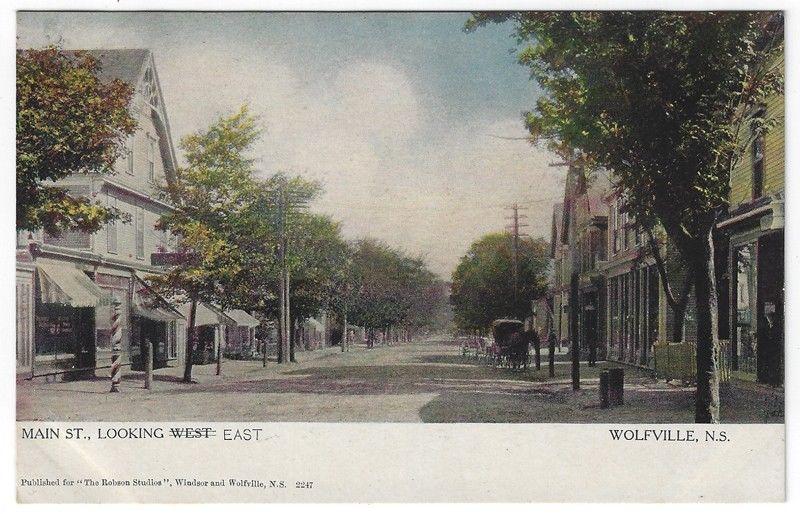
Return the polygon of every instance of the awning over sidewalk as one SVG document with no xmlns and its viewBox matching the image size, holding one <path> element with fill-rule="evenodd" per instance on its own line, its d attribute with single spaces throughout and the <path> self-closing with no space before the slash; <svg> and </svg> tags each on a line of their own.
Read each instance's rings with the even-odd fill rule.
<svg viewBox="0 0 800 514">
<path fill-rule="evenodd" d="M 228 316 L 221 310 L 211 305 L 203 303 L 198 303 L 196 313 L 195 326 L 223 324 L 230 325 L 236 325 L 236 322 Z M 190 319 L 190 302 L 179 306 L 179 311 L 187 321 Z"/>
<path fill-rule="evenodd" d="M 237 326 L 252 328 L 259 326 L 260 324 L 259 320 L 254 317 L 243 310 L 238 309 L 234 309 L 223 312 L 224 314 L 230 318 L 235 322 Z"/>
<path fill-rule="evenodd" d="M 136 315 L 142 317 L 157 321 L 164 321 L 166 322 L 185 318 L 182 314 L 168 303 L 169 302 L 156 292 L 143 280 L 138 275 L 133 274 L 137 286 L 134 292 L 133 310 Z"/>
<path fill-rule="evenodd" d="M 40 300 L 43 304 L 60 304 L 78 308 L 93 307 L 108 303 L 110 299 L 83 271 L 69 264 L 52 264 L 38 263 L 37 268 L 39 278 Z"/>
</svg>

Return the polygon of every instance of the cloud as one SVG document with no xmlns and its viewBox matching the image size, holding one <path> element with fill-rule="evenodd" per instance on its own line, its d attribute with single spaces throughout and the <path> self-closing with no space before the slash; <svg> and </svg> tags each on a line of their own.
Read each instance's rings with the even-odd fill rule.
<svg viewBox="0 0 800 514">
<path fill-rule="evenodd" d="M 152 32 L 130 30 L 123 18 L 24 15 L 20 24 L 22 46 L 46 44 L 49 34 L 63 34 L 66 47 L 152 47 L 175 142 L 185 135 L 208 126 L 215 119 L 247 102 L 260 117 L 266 132 L 254 151 L 262 174 L 288 170 L 322 182 L 326 191 L 313 207 L 342 221 L 346 237 L 376 236 L 415 255 L 425 255 L 433 270 L 447 278 L 471 242 L 485 233 L 504 229 L 505 206 L 516 201 L 527 207 L 527 232 L 534 236 L 548 236 L 552 206 L 563 190 L 563 169 L 547 166 L 555 157 L 522 141 L 492 138 L 525 136 L 520 117 L 454 103 L 453 91 L 435 90 L 416 67 L 357 51 L 313 64 L 270 39 L 270 33 L 260 33 L 256 40 L 210 34 L 187 34 L 187 26 L 172 25 L 165 16 L 151 16 Z"/>
</svg>

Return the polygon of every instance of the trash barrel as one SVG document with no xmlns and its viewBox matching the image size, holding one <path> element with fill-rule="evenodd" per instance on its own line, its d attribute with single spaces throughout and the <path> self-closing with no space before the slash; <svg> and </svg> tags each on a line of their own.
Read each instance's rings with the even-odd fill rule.
<svg viewBox="0 0 800 514">
<path fill-rule="evenodd" d="M 599 391 L 600 397 L 600 407 L 604 409 L 609 408 L 609 371 L 605 370 L 600 372 L 600 387 Z"/>
</svg>

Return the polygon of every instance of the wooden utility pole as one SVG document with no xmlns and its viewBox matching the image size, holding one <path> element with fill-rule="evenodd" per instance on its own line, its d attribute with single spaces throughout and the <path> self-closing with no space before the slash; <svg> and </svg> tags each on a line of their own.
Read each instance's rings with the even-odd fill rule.
<svg viewBox="0 0 800 514">
<path fill-rule="evenodd" d="M 571 374 L 573 390 L 580 390 L 580 353 L 579 308 L 580 304 L 579 295 L 579 278 L 581 259 L 577 242 L 577 227 L 575 223 L 576 198 L 585 193 L 586 188 L 585 171 L 581 165 L 570 162 L 569 173 L 573 175 L 574 184 L 570 192 L 569 202 L 564 206 L 570 208 L 568 234 L 568 240 L 570 256 L 569 326 L 569 332 L 572 356 L 572 370 Z"/>
<path fill-rule="evenodd" d="M 573 150 L 570 156 L 565 157 L 564 161 L 550 163 L 549 166 L 553 167 L 568 166 L 567 183 L 567 194 L 564 204 L 564 210 L 568 215 L 569 223 L 567 237 L 567 242 L 569 247 L 570 261 L 569 319 L 568 332 L 572 357 L 572 367 L 571 374 L 573 390 L 580 390 L 580 352 L 578 318 L 579 296 L 579 275 L 581 260 L 577 245 L 577 230 L 575 223 L 574 211 L 576 198 L 586 192 L 586 172 L 583 164 Z"/>
<path fill-rule="evenodd" d="M 292 194 L 288 187 L 288 182 L 285 176 L 281 176 L 278 181 L 278 188 L 276 192 L 278 247 L 278 259 L 280 266 L 279 289 L 280 302 L 279 331 L 280 343 L 278 355 L 279 362 L 284 363 L 288 361 L 294 362 L 294 339 L 290 303 L 290 272 L 288 264 L 288 227 L 289 215 L 293 209 L 300 209 L 305 207 L 305 199 Z"/>
<path fill-rule="evenodd" d="M 149 390 L 152 388 L 153 376 L 153 362 L 154 358 L 153 353 L 153 343 L 148 337 L 145 342 L 145 345 L 147 349 L 147 357 L 145 363 L 145 389 Z"/>
<path fill-rule="evenodd" d="M 279 305 L 279 340 L 278 363 L 284 363 L 288 360 L 289 350 L 289 334 L 288 325 L 289 313 L 286 299 L 288 295 L 287 265 L 286 252 L 286 202 L 285 181 L 281 179 L 277 193 L 277 206 L 278 210 L 277 214 L 278 236 L 278 258 L 280 266 L 279 289 L 280 304 Z"/>
<path fill-rule="evenodd" d="M 508 207 L 512 212 L 512 216 L 505 218 L 511 220 L 511 225 L 506 227 L 512 233 L 512 252 L 513 264 L 512 268 L 513 284 L 513 294 L 515 306 L 518 298 L 519 282 L 519 243 L 520 237 L 526 235 L 520 232 L 520 228 L 528 226 L 527 224 L 520 223 L 520 219 L 528 218 L 518 212 L 526 209 L 515 202 L 515 203 Z"/>
</svg>

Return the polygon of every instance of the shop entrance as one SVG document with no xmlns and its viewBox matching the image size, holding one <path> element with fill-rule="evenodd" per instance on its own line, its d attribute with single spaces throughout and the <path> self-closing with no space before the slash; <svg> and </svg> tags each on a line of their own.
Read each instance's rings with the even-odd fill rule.
<svg viewBox="0 0 800 514">
<path fill-rule="evenodd" d="M 758 295 L 756 333 L 758 342 L 757 351 L 757 376 L 759 382 L 774 385 L 783 385 L 784 349 L 784 250 L 783 232 L 779 232 L 763 236 L 758 241 Z"/>
<path fill-rule="evenodd" d="M 167 366 L 168 362 L 168 338 L 167 340 L 168 329 L 167 322 L 163 321 L 152 320 L 144 317 L 138 317 L 135 321 L 138 331 L 136 339 L 137 342 L 132 344 L 131 353 L 131 369 L 135 371 L 145 371 L 148 348 L 148 341 L 152 342 L 153 348 L 153 369 L 159 369 Z"/>
<path fill-rule="evenodd" d="M 193 364 L 208 364 L 216 361 L 215 341 L 215 337 L 218 325 L 203 325 L 197 327 L 197 346 L 193 353 Z"/>
</svg>

